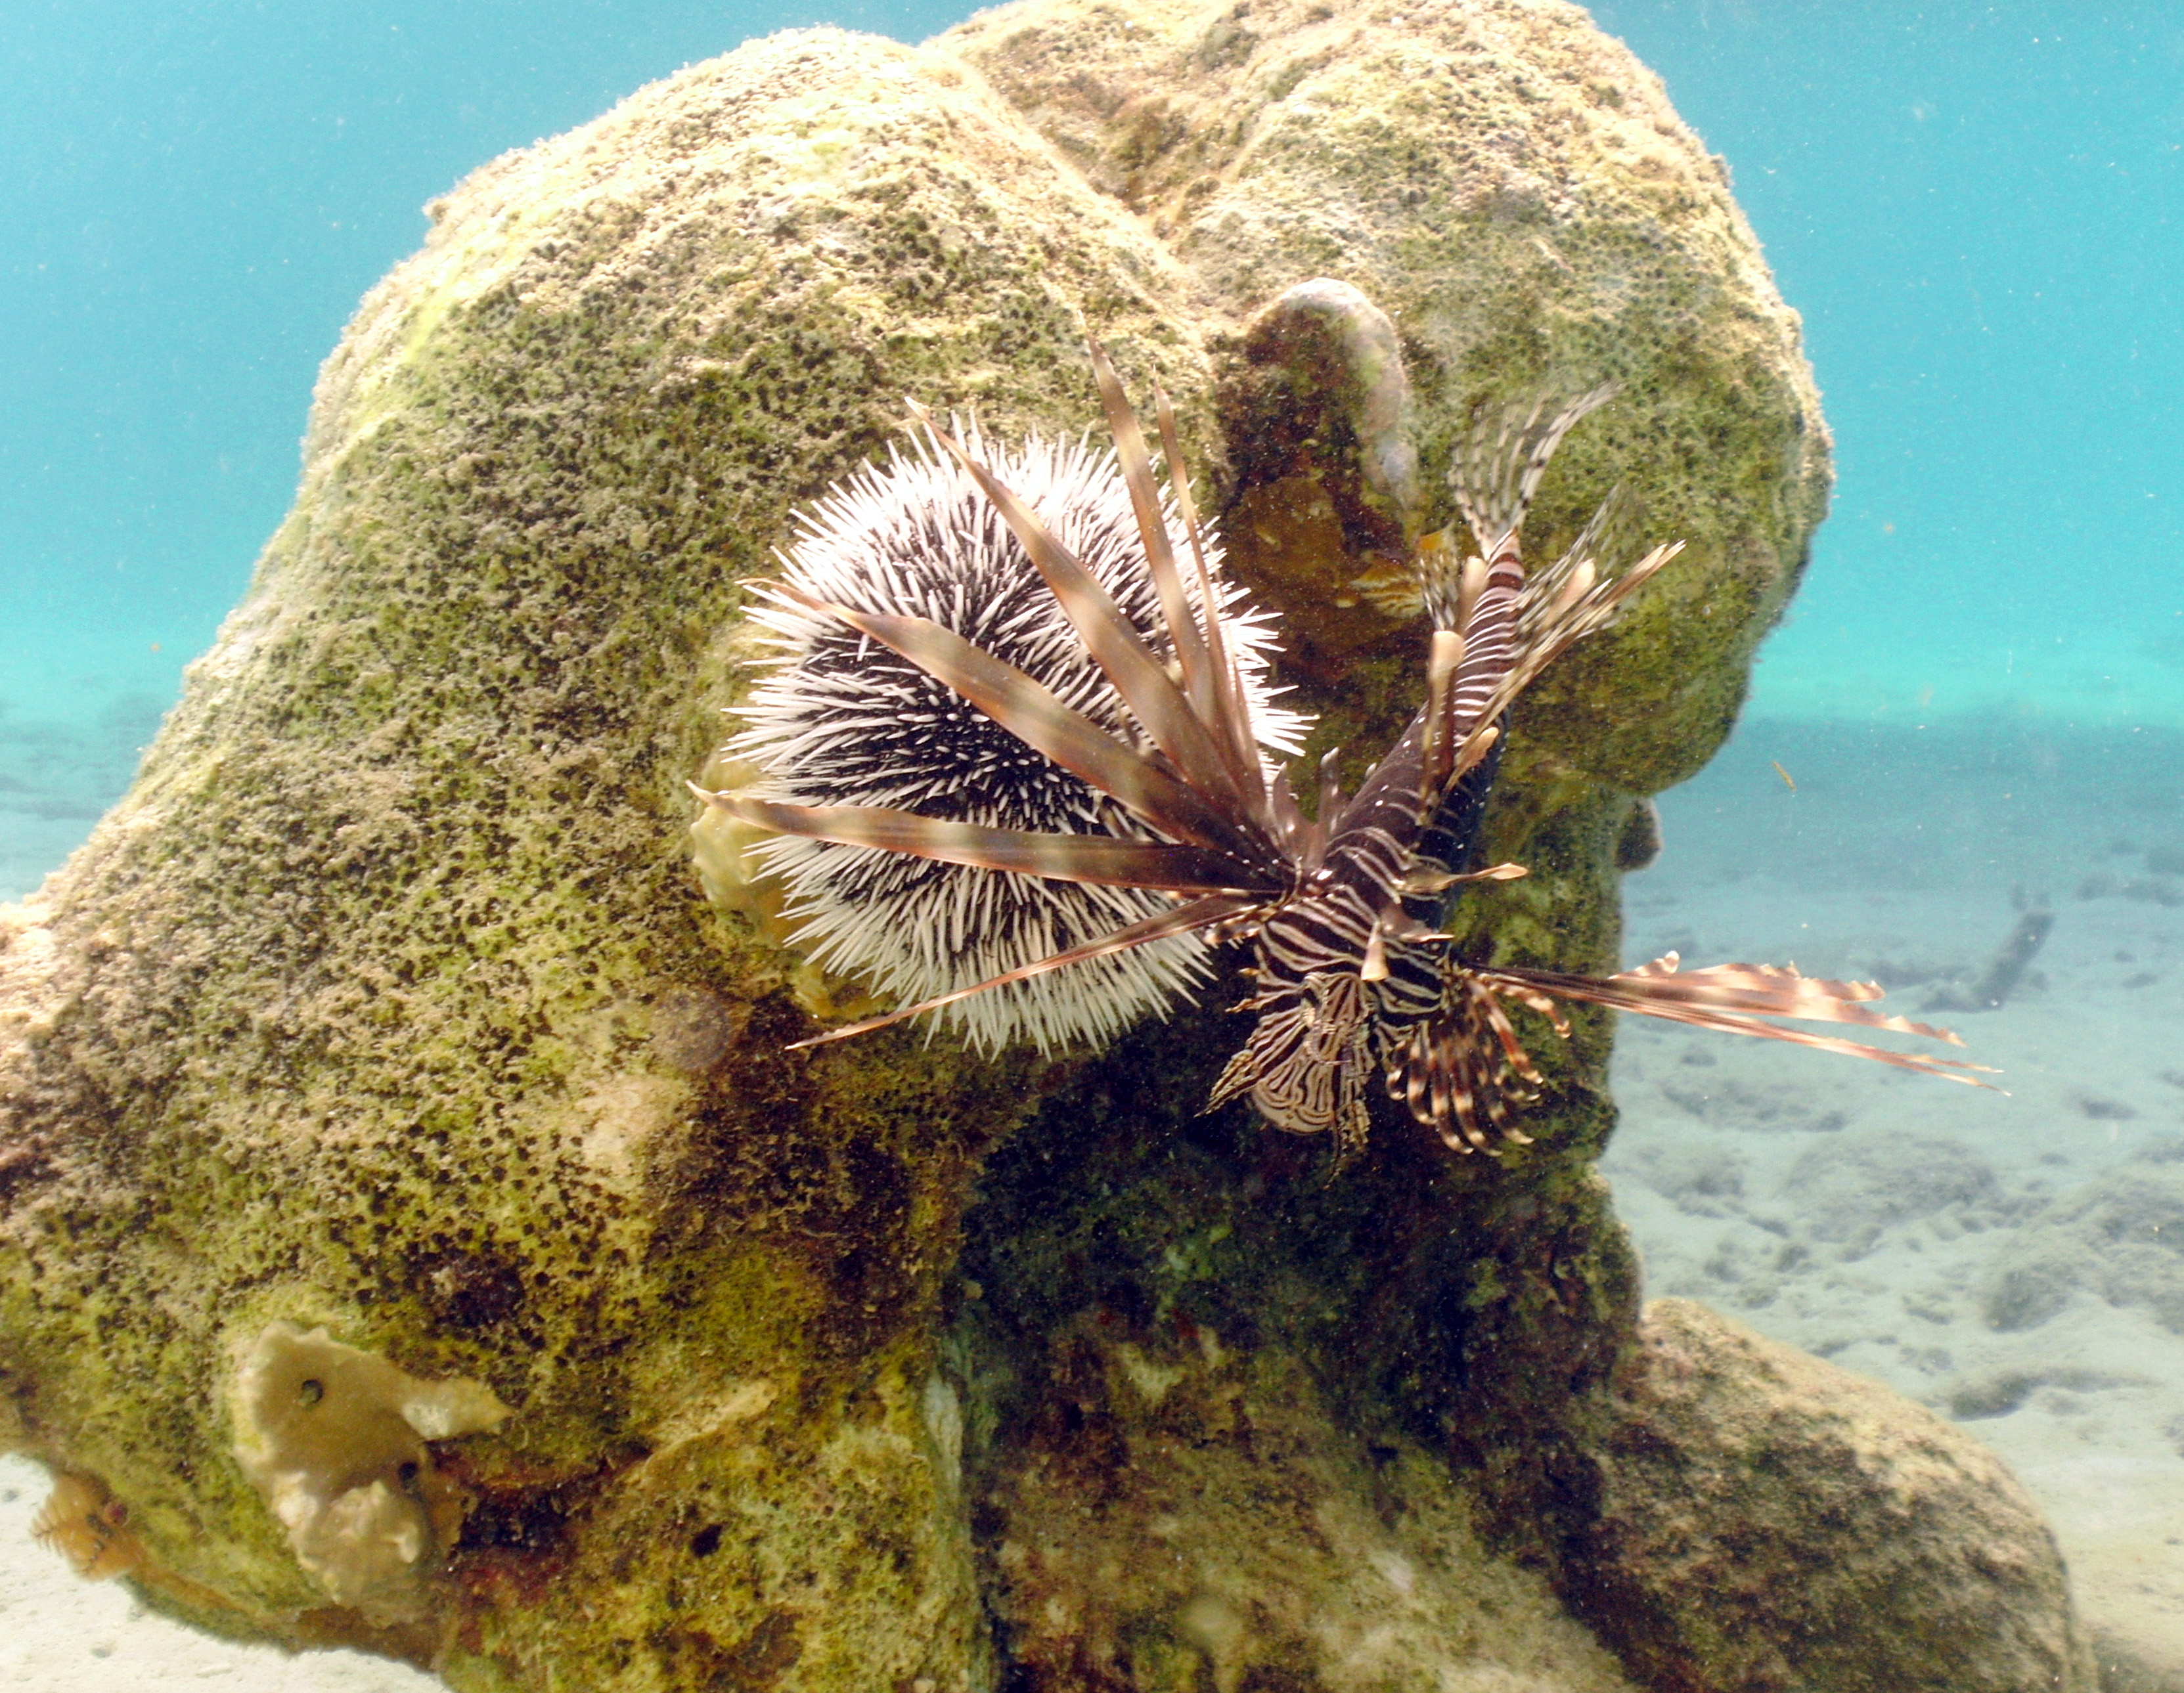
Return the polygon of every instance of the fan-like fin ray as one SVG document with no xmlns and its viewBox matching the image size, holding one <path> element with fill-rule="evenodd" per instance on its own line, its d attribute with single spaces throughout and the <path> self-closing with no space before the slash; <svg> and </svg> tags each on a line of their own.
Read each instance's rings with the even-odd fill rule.
<svg viewBox="0 0 2184 1693">
<path fill-rule="evenodd" d="M 1436 629 L 1431 638 L 1428 674 L 1428 697 L 1424 710 L 1423 743 L 1418 800 L 1420 816 L 1429 816 L 1453 769 L 1457 746 L 1456 681 L 1465 649 L 1464 635 L 1455 630 Z"/>
<path fill-rule="evenodd" d="M 1240 881 L 1243 867 L 1230 855 L 1199 848 L 1103 836 L 1036 833 L 931 818 L 887 808 L 850 806 L 813 807 L 771 801 L 745 794 L 696 790 L 709 803 L 747 822 L 782 833 L 852 846 L 868 847 L 945 862 L 1071 882 L 1203 894 L 1227 892 L 1279 893 L 1279 883 Z"/>
<path fill-rule="evenodd" d="M 1229 649 L 1177 430 L 1174 412 L 1163 387 L 1155 384 L 1156 411 L 1171 489 L 1191 549 L 1201 605 L 1205 608 L 1206 649 L 1218 700 L 1213 725 L 1234 769 L 1240 790 L 1248 803 L 1266 799 L 1266 785 L 1261 767 L 1257 736 L 1235 655 Z"/>
<path fill-rule="evenodd" d="M 1579 639 L 1611 623 L 1624 601 L 1682 551 L 1684 543 L 1678 542 L 1658 548 L 1618 576 L 1590 585 L 1578 604 L 1560 608 L 1563 615 L 1521 651 L 1517 660 L 1500 681 L 1457 752 L 1454 772 L 1458 777 L 1477 765 L 1491 746 L 1490 734 L 1500 716 L 1536 677 Z"/>
<path fill-rule="evenodd" d="M 1209 654 L 1196 617 L 1189 603 L 1172 549 L 1144 435 L 1112 363 L 1100 342 L 1093 339 L 1089 348 L 1096 383 L 1115 443 L 1117 459 L 1140 532 L 1147 566 L 1155 585 L 1183 677 L 1184 693 L 1194 712 L 1204 723 L 1216 722 L 1219 710 Z M 1207 606 L 1208 615 L 1217 615 L 1216 607 Z"/>
<path fill-rule="evenodd" d="M 1964 1071 L 1993 1073 L 1987 1066 L 1919 1053 L 1900 1052 L 1761 1021 L 1762 1015 L 1854 1024 L 1962 1043 L 1948 1032 L 1869 1011 L 1861 1004 L 1833 998 L 1822 990 L 1835 985 L 1794 977 L 1770 991 L 1743 983 L 1760 975 L 1752 966 L 1724 966 L 1737 977 L 1736 983 L 1708 983 L 1702 979 L 1713 972 L 1696 972 L 1680 985 L 1698 988 L 1697 994 L 1668 991 L 1679 982 L 1673 976 L 1633 973 L 1603 978 L 1500 966 L 1474 972 L 1490 986 L 1502 984 L 1722 1032 L 1774 1039 L 1856 1057 L 1981 1088 L 1990 1087 Z"/>
<path fill-rule="evenodd" d="M 911 412 L 970 474 L 1022 544 L 1096 663 L 1107 676 L 1156 744 L 1188 782 L 1211 797 L 1228 790 L 1224 764 L 1206 727 L 1191 710 L 1189 701 L 1107 593 L 1030 510 L 913 401 Z"/>
<path fill-rule="evenodd" d="M 1768 965 L 1725 964 L 1679 974 L 1676 954 L 1671 953 L 1640 969 L 1606 978 L 1610 982 L 1637 984 L 1655 1001 L 1703 1004 L 1775 1016 L 1803 1016 L 1859 1024 L 1921 1036 L 1961 1046 L 1964 1041 L 1952 1030 L 1864 1009 L 1864 1004 L 1885 998 L 1885 991 L 1875 983 L 1836 981 L 1803 977 L 1793 968 Z M 1806 1005 L 1828 1008 L 1808 1011 Z"/>
<path fill-rule="evenodd" d="M 1524 412 L 1513 407 L 1503 411 L 1498 432 L 1477 431 L 1461 448 L 1451 472 L 1458 505 L 1483 556 L 1490 561 L 1504 541 L 1520 526 L 1551 459 L 1570 429 L 1614 395 L 1615 386 L 1607 383 L 1577 398 L 1548 417 L 1544 398 Z"/>
<path fill-rule="evenodd" d="M 1556 562 L 1530 573 L 1518 608 L 1514 638 L 1520 651 L 1539 638 L 1568 580 L 1581 562 L 1591 561 L 1597 566 L 1602 560 L 1628 555 L 1624 538 L 1635 522 L 1638 503 L 1623 483 L 1613 487 L 1575 539 Z"/>
<path fill-rule="evenodd" d="M 930 619 L 863 612 L 822 602 L 784 585 L 777 591 L 811 610 L 830 615 L 900 654 L 1055 762 L 1111 796 L 1163 833 L 1235 856 L 1241 866 L 1257 866 L 1273 862 L 1271 850 L 1239 828 L 1206 797 L 1110 735 L 1030 677 Z"/>
<path fill-rule="evenodd" d="M 1260 902 L 1250 898 L 1223 894 L 1194 900 L 1102 937 L 967 987 L 791 1044 L 786 1050 L 796 1050 L 848 1039 L 950 1005 L 981 993 L 1028 979 L 1075 964 L 1124 951 L 1157 940 L 1210 927 L 1253 909 Z"/>
</svg>

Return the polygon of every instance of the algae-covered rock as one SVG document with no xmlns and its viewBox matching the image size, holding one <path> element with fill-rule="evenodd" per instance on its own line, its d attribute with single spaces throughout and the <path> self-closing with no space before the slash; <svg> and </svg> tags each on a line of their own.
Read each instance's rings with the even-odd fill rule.
<svg viewBox="0 0 2184 1693">
<path fill-rule="evenodd" d="M 589 129 L 494 164 L 437 206 L 427 248 L 372 292 L 322 377 L 297 506 L 123 803 L 8 929 L 4 1362 L 36 1451 L 110 1486 L 188 1616 L 294 1642 L 345 1638 L 439 1663 L 455 1685 L 705 1685 L 733 1666 L 822 1686 L 965 1683 L 984 1651 L 969 1539 L 936 1406 L 934 1313 L 976 1159 L 1017 1115 L 1024 1070 L 906 1035 L 805 1058 L 780 1050 L 812 1024 L 787 987 L 795 964 L 706 907 L 688 864 L 686 782 L 716 743 L 742 578 L 763 569 L 788 510 L 882 448 L 905 393 L 981 409 L 997 427 L 1072 423 L 1082 408 L 1079 304 L 1188 393 L 1194 380 L 1158 308 L 1173 267 L 964 69 L 919 49 L 826 31 L 766 42 L 650 90 Z M 477 1381 L 511 1409 L 499 1431 L 431 1443 L 456 1517 L 423 1613 L 388 1622 L 305 1562 L 248 1473 L 231 1407 L 255 1342 L 274 1323 L 315 1330 L 416 1378 Z"/>
<path fill-rule="evenodd" d="M 1606 1458 L 1598 1538 L 1610 1579 L 1588 1597 L 1594 1610 L 1613 1612 L 1631 1670 L 1652 1685 L 1728 1689 L 2019 1693 L 2032 1687 L 2091 1690 L 2097 1684 L 2089 1640 L 2075 1619 L 2061 1558 L 2038 1510 L 1997 1457 L 1967 1434 L 1886 1389 L 1763 1337 L 1687 1300 L 1651 1303 Z"/>
<path fill-rule="evenodd" d="M 743 599 L 798 505 L 884 449 L 907 394 L 1007 433 L 1076 432 L 1093 414 L 1082 337 L 1097 332 L 1136 388 L 1166 381 L 1242 573 L 1288 616 L 1290 677 L 1330 743 L 1370 757 L 1416 702 L 1418 633 L 1357 591 L 1410 537 L 1447 520 L 1450 443 L 1476 408 L 1613 378 L 1624 391 L 1557 458 L 1530 538 L 1551 549 L 1618 480 L 1640 497 L 1645 535 L 1692 543 L 1623 628 L 1563 665 L 1520 716 L 1488 845 L 1535 872 L 1465 913 L 1476 943 L 1536 964 L 1596 968 L 1615 955 L 1614 868 L 1641 795 L 1698 767 L 1729 727 L 1751 649 L 1791 588 L 1826 494 L 1826 441 L 1796 337 L 1723 179 L 1644 70 L 1570 6 L 1498 0 L 1403 8 L 1302 3 L 1230 8 L 1036 3 L 986 14 L 922 49 L 825 30 L 769 38 L 643 91 L 593 125 L 493 163 L 436 205 L 428 243 L 370 295 L 321 376 L 296 506 L 124 800 L 32 901 L 0 919 L 0 1428 L 126 1512 L 142 1591 L 203 1625 L 298 1644 L 345 1640 L 431 1663 L 457 1689 L 891 1688 L 1615 1685 L 1599 1649 L 1546 1596 L 1595 1584 L 1610 1380 L 1635 1337 L 1635 1267 L 1590 1164 L 1609 1130 L 1602 1021 L 1538 1044 L 1549 1080 L 1523 1157 L 1457 1161 L 1390 1119 L 1354 1170 L 1199 1102 L 1240 1031 L 1217 1007 L 1135 1033 L 1104 1061 L 984 1060 L 904 1029 L 811 1052 L 784 1050 L 857 995 L 777 944 L 763 894 L 692 869 L 689 798 L 748 672 Z M 285 1470 L 266 1431 L 303 1428 L 339 1383 L 275 1365 L 315 1345 L 361 1384 L 438 1384 L 471 1413 L 421 1424 L 374 1389 Z"/>
<path fill-rule="evenodd" d="M 1240 413 L 1295 394 L 1299 372 L 1260 363 L 1249 321 L 1284 287 L 1320 275 L 1354 285 L 1392 320 L 1409 375 L 1420 509 L 1398 515 L 1403 527 L 1438 526 L 1453 514 L 1444 476 L 1453 443 L 1477 406 L 1620 383 L 1616 406 L 1567 443 L 1534 517 L 1539 543 L 1558 545 L 1618 480 L 1638 495 L 1645 534 L 1685 539 L 1689 552 L 1621 639 L 1571 656 L 1521 716 L 1514 747 L 1539 763 L 1646 793 L 1685 778 L 1712 755 L 1742 699 L 1747 658 L 1793 586 L 1830 488 L 1829 442 L 1798 336 L 1730 193 L 1726 171 L 1674 114 L 1658 80 L 1573 6 L 1527 0 L 1376 7 L 1284 0 L 1222 7 L 1061 0 L 989 11 L 941 39 L 979 67 L 1088 179 L 1137 211 L 1188 270 L 1195 294 L 1228 318 L 1214 331 L 1232 406 Z M 1307 660 L 1390 634 L 1364 605 L 1344 607 L 1344 579 L 1385 541 L 1384 502 L 1345 498 L 1362 420 L 1339 405 L 1286 432 L 1257 429 L 1231 443 L 1229 541 L 1241 566 L 1288 610 L 1310 608 L 1295 640 Z M 1415 660 L 1384 661 L 1392 688 L 1415 688 Z"/>
</svg>

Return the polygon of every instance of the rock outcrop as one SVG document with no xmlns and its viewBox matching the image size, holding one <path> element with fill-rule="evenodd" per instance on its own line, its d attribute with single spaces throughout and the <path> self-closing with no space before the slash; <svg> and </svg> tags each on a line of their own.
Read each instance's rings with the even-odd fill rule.
<svg viewBox="0 0 2184 1693">
<path fill-rule="evenodd" d="M 1532 534 L 1551 548 L 1618 481 L 1641 497 L 1646 533 L 1691 544 L 1624 627 L 1563 663 L 1520 712 L 1488 844 L 1535 872 L 1466 915 L 1507 957 L 1595 968 L 1615 952 L 1615 864 L 1643 795 L 1698 768 L 1731 723 L 1752 649 L 1791 590 L 1827 495 L 1827 438 L 1797 337 L 1724 178 L 1630 54 L 1554 0 L 1272 0 L 1230 7 L 1032 0 L 914 48 L 829 30 L 772 36 L 645 89 L 591 125 L 491 164 L 437 203 L 427 245 L 370 293 L 321 376 L 296 505 L 120 805 L 0 933 L 0 1367 L 14 1441 L 126 1511 L 143 1592 L 209 1628 L 398 1652 L 465 1689 L 1295 1687 L 1619 1685 L 1601 1643 L 1650 1666 L 1669 1623 L 1561 1609 L 1625 1556 L 1666 1567 L 1602 1529 L 1640 1486 L 1612 1384 L 1636 1342 L 1635 1267 L 1590 1165 L 1610 1128 L 1601 1020 L 1540 1047 L 1550 1079 L 1521 1159 L 1455 1161 L 1390 1120 L 1362 1165 L 1329 1182 L 1317 1150 L 1198 1106 L 1236 1031 L 1214 1007 L 1137 1033 L 1100 1061 L 985 1061 L 904 1029 L 812 1053 L 783 1050 L 855 994 L 776 944 L 759 900 L 708 901 L 691 865 L 689 798 L 747 674 L 738 617 L 794 508 L 885 448 L 905 393 L 1006 432 L 1078 431 L 1095 414 L 1081 342 L 1096 331 L 1137 388 L 1165 381 L 1242 575 L 1289 618 L 1290 677 L 1328 744 L 1369 758 L 1415 703 L 1418 635 L 1357 590 L 1395 548 L 1451 516 L 1446 463 L 1474 408 L 1613 379 L 1623 395 L 1557 458 Z M 266 1334 L 306 1339 L 498 1412 L 428 1427 L 399 1407 L 356 1477 L 314 1471 L 309 1557 L 253 1478 L 255 1423 L 304 1428 L 329 1384 L 254 1365 Z"/>
<path fill-rule="evenodd" d="M 2062 1560 L 2037 1508 L 1999 1460 L 1972 1437 L 1887 1389 L 1758 1335 L 1689 1300 L 1663 1300 L 1649 1305 L 1602 1468 L 1605 1483 L 1591 1567 L 1602 1580 L 1590 1603 L 1614 1618 L 1628 1665 L 1642 1683 L 1665 1687 L 1964 1693 L 2098 1685 L 2089 1640 L 2075 1619 Z"/>
</svg>

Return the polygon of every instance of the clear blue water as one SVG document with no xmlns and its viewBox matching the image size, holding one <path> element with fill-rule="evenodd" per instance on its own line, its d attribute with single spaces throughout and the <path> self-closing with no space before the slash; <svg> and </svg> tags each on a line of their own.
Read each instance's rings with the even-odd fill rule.
<svg viewBox="0 0 2184 1693">
<path fill-rule="evenodd" d="M 1762 665 L 1754 714 L 1855 719 L 2003 708 L 2086 722 L 2184 721 L 2184 440 L 2177 406 L 2184 317 L 2184 13 L 2167 3 L 1840 6 L 1827 0 L 1617 0 L 1595 14 L 1663 74 L 1682 113 L 1726 159 L 1786 295 L 1802 310 L 1838 443 L 1841 485 L 1806 589 Z M 490 156 L 584 120 L 638 84 L 771 29 L 824 19 L 916 40 L 964 14 L 945 3 L 714 6 L 676 0 L 443 0 L 332 8 L 296 0 L 12 0 L 0 13 L 0 725 L 69 725 L 104 748 L 131 747 L 242 588 L 254 555 L 289 502 L 311 377 L 362 291 L 422 237 L 424 203 Z M 82 794 L 111 794 L 126 752 L 82 773 Z"/>
<path fill-rule="evenodd" d="M 2151 869 L 2184 845 L 2184 8 L 2168 0 L 2126 5 L 1748 0 L 1615 0 L 1593 11 L 1663 76 L 1681 113 L 1732 168 L 1738 195 L 1805 330 L 1837 442 L 1838 498 L 1793 614 L 1765 648 L 1746 724 L 1717 766 L 1666 803 L 1672 857 L 1634 889 L 1633 944 L 1709 942 L 1864 969 L 1897 934 L 1857 932 L 1857 913 L 1902 894 L 1938 955 L 1975 964 L 2007 926 L 2012 885 L 2057 898 L 2056 999 L 2132 970 L 2139 1044 L 2096 1078 L 2025 1092 L 2048 1117 L 1981 1117 L 2004 1179 L 2068 1149 L 2184 1123 L 2177 991 L 2184 927 L 2169 903 L 2080 890 L 2166 888 Z M 64 857 L 112 798 L 287 506 L 313 376 L 362 292 L 423 237 L 423 204 L 489 157 L 586 120 L 640 84 L 775 28 L 825 20 L 916 41 L 965 14 L 949 3 L 725 5 L 665 0 L 430 0 L 332 8 L 310 0 L 0 0 L 0 899 L 22 894 Z M 1624 1089 L 1632 1157 L 1657 1130 L 1641 1068 Z M 1851 923 L 1840 959 L 1798 950 L 1820 918 Z M 1736 1286 L 1691 1269 L 1694 1289 L 1736 1303 Z M 2027 1020 L 2003 1040 L 2018 1062 L 2039 1027 Z M 1826 1334 L 1782 1318 L 1781 1332 L 1823 1350 Z M 1776 879 L 1769 899 L 1751 898 L 1754 861 Z M 1889 1357 L 1852 1350 L 1848 1361 L 1887 1376 Z"/>
</svg>

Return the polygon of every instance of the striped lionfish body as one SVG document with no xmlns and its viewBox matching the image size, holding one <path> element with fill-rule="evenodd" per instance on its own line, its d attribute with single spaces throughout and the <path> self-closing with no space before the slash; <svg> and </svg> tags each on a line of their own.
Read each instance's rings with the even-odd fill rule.
<svg viewBox="0 0 2184 1693">
<path fill-rule="evenodd" d="M 970 1031 L 985 1042 L 1100 1040 L 1195 977 L 1208 945 L 1251 943 L 1254 1028 L 1216 1085 L 1212 1104 L 1245 1095 L 1273 1127 L 1362 1143 L 1373 1076 L 1453 1150 L 1491 1151 L 1526 1140 L 1512 1112 L 1539 1080 L 1507 1011 L 1514 1003 L 1568 1032 L 1558 1003 L 1585 1002 L 1836 1051 L 1970 1083 L 1961 1061 L 1858 1044 L 1766 1021 L 1780 1017 L 1880 1027 L 1955 1043 L 1953 1034 L 1869 1010 L 1880 989 L 1740 964 L 1677 975 L 1675 957 L 1607 977 L 1461 962 L 1440 927 L 1452 888 L 1525 872 L 1474 861 L 1513 700 L 1557 654 L 1613 620 L 1623 601 L 1680 550 L 1661 546 L 1618 575 L 1602 576 L 1596 557 L 1614 500 L 1547 569 L 1527 575 L 1518 538 L 1525 511 L 1563 436 L 1609 396 L 1600 389 L 1552 414 L 1540 405 L 1473 438 L 1451 472 L 1458 507 L 1479 551 L 1462 560 L 1446 532 L 1419 545 L 1414 584 L 1434 626 L 1424 704 L 1348 799 L 1323 763 L 1316 816 L 1308 820 L 1268 752 L 1295 745 L 1264 685 L 1263 636 L 1219 576 L 1217 546 L 1195 517 L 1168 404 L 1158 398 L 1167 500 L 1117 376 L 1096 345 L 1092 356 L 1136 542 L 1129 571 L 1087 565 L 1086 528 L 1036 509 L 922 411 L 912 408 L 972 504 L 1063 639 L 1015 643 L 1006 657 L 977 614 L 993 594 L 966 592 L 930 537 L 950 525 L 874 526 L 847 577 L 812 550 L 844 526 L 814 525 L 768 593 L 783 649 L 731 749 L 768 768 L 762 788 L 700 796 L 774 837 L 766 851 L 792 892 L 788 916 L 816 923 L 828 963 L 903 986 L 905 933 L 918 933 L 918 972 L 942 990 L 805 1045 L 980 1000 L 999 1009 Z M 854 763 L 822 752 L 845 721 L 860 744 L 890 727 L 835 687 L 844 652 L 896 679 L 931 684 L 905 746 L 967 759 L 962 780 L 813 780 Z M 1072 915 L 1016 922 L 1002 946 L 1018 961 L 994 972 L 990 934 L 957 935 L 996 911 Z M 956 886 L 888 906 L 879 921 L 855 920 L 875 888 L 915 888 Z M 1163 972 L 1116 974 L 1116 964 L 1149 947 L 1167 952 Z M 877 603 L 866 587 L 891 582 L 916 607 Z M 1058 981 L 1076 987 L 1024 999 L 1026 986 Z"/>
<path fill-rule="evenodd" d="M 1478 833 L 1501 755 L 1508 704 L 1502 692 L 1524 652 L 1544 639 L 1547 620 L 1519 613 L 1585 568 L 1599 519 L 1540 585 L 1528 585 L 1518 540 L 1525 510 L 1562 437 L 1610 396 L 1602 388 L 1549 417 L 1538 406 L 1490 443 L 1477 439 L 1453 471 L 1458 503 L 1480 552 L 1459 567 L 1444 535 L 1422 548 L 1418 586 L 1435 627 L 1427 703 L 1333 823 L 1322 880 L 1260 927 L 1256 962 L 1258 1025 L 1217 1087 L 1216 1100 L 1246 1091 L 1268 1121 L 1295 1132 L 1334 1131 L 1346 1145 L 1362 1141 L 1367 1120 L 1364 1078 L 1375 1067 L 1418 1119 L 1464 1150 L 1488 1145 L 1479 1124 L 1480 1100 L 1497 1120 L 1502 1094 L 1462 1060 L 1496 1053 L 1528 1077 L 1531 1067 L 1490 995 L 1474 1005 L 1438 931 L 1446 891 L 1464 880 L 1522 874 L 1513 865 L 1481 872 L 1474 864 Z M 1618 588 L 1619 598 L 1674 554 L 1664 548 L 1635 568 Z M 1338 1047 L 1349 1061 L 1328 1062 Z"/>
</svg>

